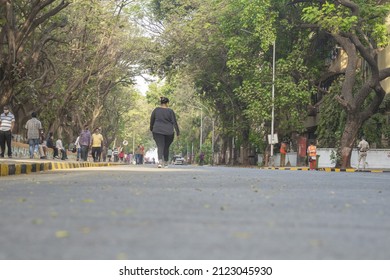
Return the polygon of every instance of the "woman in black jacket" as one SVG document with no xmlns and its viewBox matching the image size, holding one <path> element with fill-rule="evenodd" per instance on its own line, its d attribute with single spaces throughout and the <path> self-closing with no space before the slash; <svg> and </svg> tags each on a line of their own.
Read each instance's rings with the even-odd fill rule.
<svg viewBox="0 0 390 280">
<path fill-rule="evenodd" d="M 168 167 L 169 154 L 169 150 L 170 146 L 174 139 L 174 131 L 176 131 L 176 134 L 179 138 L 180 131 L 177 123 L 176 116 L 173 110 L 169 108 L 169 99 L 165 97 L 160 97 L 160 107 L 155 108 L 151 114 L 150 125 L 150 131 L 152 131 L 154 139 L 157 145 L 158 153 L 158 167 L 160 168 L 163 166 Z"/>
</svg>

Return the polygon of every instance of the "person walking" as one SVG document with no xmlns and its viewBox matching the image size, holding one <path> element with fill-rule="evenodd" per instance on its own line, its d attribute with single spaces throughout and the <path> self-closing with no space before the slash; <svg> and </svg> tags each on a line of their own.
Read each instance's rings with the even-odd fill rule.
<svg viewBox="0 0 390 280">
<path fill-rule="evenodd" d="M 117 147 L 115 147 L 113 151 L 114 162 L 118 162 L 119 160 L 119 156 L 118 158 L 119 152 L 119 151 Z"/>
<path fill-rule="evenodd" d="M 366 162 L 367 152 L 369 149 L 369 144 L 365 139 L 365 137 L 362 137 L 362 138 L 358 145 L 358 152 L 359 154 L 358 159 L 358 163 L 357 168 L 359 171 L 360 163 L 362 160 L 363 162 L 363 169 L 367 168 L 366 167 Z"/>
<path fill-rule="evenodd" d="M 90 148 L 91 142 L 91 134 L 89 130 L 88 125 L 85 125 L 79 136 L 79 142 L 81 153 L 81 160 L 86 162 L 88 158 L 89 146 Z"/>
<path fill-rule="evenodd" d="M 94 161 L 95 162 L 96 162 L 100 161 L 100 157 L 102 149 L 103 137 L 100 133 L 100 129 L 99 128 L 95 128 L 94 132 L 91 137 L 92 156 Z"/>
<path fill-rule="evenodd" d="M 108 162 L 109 162 L 113 161 L 111 160 L 113 152 L 114 151 L 110 148 L 108 148 L 107 154 Z"/>
<path fill-rule="evenodd" d="M 15 123 L 15 119 L 14 115 L 10 112 L 9 106 L 4 106 L 3 108 L 3 112 L 0 116 L 0 144 L 1 152 L 0 157 L 4 159 L 5 151 L 5 147 L 7 144 L 7 150 L 9 159 L 10 158 L 12 158 L 12 149 L 11 145 L 12 137 L 12 133 Z"/>
<path fill-rule="evenodd" d="M 37 114 L 38 113 L 34 112 L 31 115 L 31 119 L 27 121 L 25 127 L 27 130 L 27 136 L 29 147 L 30 159 L 34 158 L 34 153 L 39 151 L 40 137 L 40 133 L 42 130 L 42 126 L 41 122 L 37 119 Z"/>
<path fill-rule="evenodd" d="M 169 149 L 174 139 L 174 129 L 176 132 L 177 137 L 179 137 L 180 133 L 175 113 L 172 109 L 169 108 L 169 99 L 165 97 L 160 97 L 160 107 L 155 108 L 151 114 L 150 123 L 150 131 L 152 131 L 154 139 L 157 145 L 158 153 L 158 167 L 168 167 L 169 153 Z"/>
<path fill-rule="evenodd" d="M 139 144 L 140 155 L 139 158 L 139 164 L 144 164 L 144 159 L 145 149 L 143 145 L 141 144 Z"/>
<path fill-rule="evenodd" d="M 80 136 L 78 136 L 74 144 L 76 149 L 76 160 L 78 161 L 80 160 L 81 152 L 80 140 Z"/>
<path fill-rule="evenodd" d="M 311 140 L 310 145 L 307 150 L 308 158 L 310 165 L 310 170 L 315 170 L 316 168 L 316 163 L 317 149 L 315 145 L 314 146 L 314 141 L 312 141 Z"/>
<path fill-rule="evenodd" d="M 140 157 L 141 149 L 140 151 L 140 146 L 139 144 L 135 150 L 135 159 L 136 165 L 140 164 Z"/>
</svg>

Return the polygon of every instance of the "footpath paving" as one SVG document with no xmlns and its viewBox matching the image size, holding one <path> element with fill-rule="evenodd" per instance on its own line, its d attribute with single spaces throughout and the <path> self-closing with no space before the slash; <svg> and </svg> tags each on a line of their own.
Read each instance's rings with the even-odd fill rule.
<svg viewBox="0 0 390 280">
<path fill-rule="evenodd" d="M 379 173 L 390 172 L 390 169 L 365 169 L 345 168 L 347 169 L 339 168 L 331 168 L 325 167 L 327 168 L 320 168 L 316 169 L 316 171 L 333 172 L 352 172 L 350 173 L 359 172 L 364 172 Z M 262 169 L 269 170 L 282 170 L 301 171 L 311 171 L 309 167 L 262 167 Z"/>
<path fill-rule="evenodd" d="M 60 170 L 77 168 L 98 167 L 104 167 L 117 165 L 121 163 L 107 162 L 83 162 L 71 160 L 43 159 L 30 159 L 22 158 L 14 159 L 4 158 L 0 160 L 0 177 L 5 176 L 26 174 L 44 172 L 52 170 Z M 335 168 L 319 168 L 315 171 L 330 172 L 360 172 L 381 173 L 390 172 L 390 169 L 371 169 L 359 170 L 351 168 L 347 169 Z M 307 167 L 262 167 L 258 169 L 269 170 L 298 171 L 312 171 Z M 259 168 L 255 166 L 249 166 L 252 168 Z"/>
<path fill-rule="evenodd" d="M 66 160 L 46 159 L 45 160 L 39 159 L 24 159 L 26 158 L 14 159 L 5 158 L 0 160 L 0 177 L 5 176 L 26 174 L 43 172 L 53 170 L 59 170 L 76 168 L 95 167 L 111 166 L 117 164 L 110 162 L 82 162 L 70 160 Z"/>
</svg>

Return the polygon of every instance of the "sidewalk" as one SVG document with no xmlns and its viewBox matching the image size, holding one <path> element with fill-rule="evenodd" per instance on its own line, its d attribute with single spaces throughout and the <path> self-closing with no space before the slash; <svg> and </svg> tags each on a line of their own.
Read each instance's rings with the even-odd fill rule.
<svg viewBox="0 0 390 280">
<path fill-rule="evenodd" d="M 61 160 L 51 159 L 53 160 L 47 159 L 42 160 L 40 159 L 30 159 L 22 158 L 16 159 L 2 158 L 0 161 L 0 177 L 5 176 L 12 175 L 29 174 L 35 172 L 39 172 L 53 170 L 57 170 L 77 168 L 88 167 L 94 167 L 111 166 L 117 164 L 110 162 L 82 162 L 71 160 Z"/>
<path fill-rule="evenodd" d="M 350 173 L 359 172 L 378 173 L 390 172 L 390 169 L 359 169 L 359 170 L 352 168 L 343 169 L 341 168 L 319 168 L 315 170 L 317 171 L 332 172 L 352 172 Z M 261 169 L 270 170 L 283 170 L 302 171 L 311 171 L 309 167 L 261 167 Z"/>
</svg>

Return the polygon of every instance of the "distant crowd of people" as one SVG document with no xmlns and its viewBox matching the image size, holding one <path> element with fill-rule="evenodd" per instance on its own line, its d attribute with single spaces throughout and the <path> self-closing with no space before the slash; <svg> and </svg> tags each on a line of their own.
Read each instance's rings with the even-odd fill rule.
<svg viewBox="0 0 390 280">
<path fill-rule="evenodd" d="M 76 153 L 76 161 L 89 161 L 89 157 L 93 162 L 108 161 L 140 164 L 144 164 L 145 147 L 140 143 L 135 151 L 135 157 L 131 152 L 126 153 L 124 147 L 120 146 L 104 150 L 104 139 L 101 133 L 101 128 L 97 127 L 91 132 L 88 125 L 85 125 L 74 142 L 67 146 L 71 152 Z M 68 160 L 68 152 L 60 135 L 55 139 L 53 132 L 49 132 L 46 136 L 41 122 L 37 117 L 37 113 L 33 112 L 30 119 L 24 125 L 27 142 L 29 146 L 29 158 L 39 157 L 41 159 L 47 159 L 49 155 L 49 149 L 52 149 L 52 155 L 53 159 Z M 10 110 L 9 106 L 4 106 L 3 112 L 0 116 L 0 146 L 1 152 L 0 157 L 4 158 L 5 151 L 7 151 L 8 158 L 12 158 L 12 134 L 15 124 L 15 117 Z"/>
</svg>

